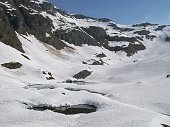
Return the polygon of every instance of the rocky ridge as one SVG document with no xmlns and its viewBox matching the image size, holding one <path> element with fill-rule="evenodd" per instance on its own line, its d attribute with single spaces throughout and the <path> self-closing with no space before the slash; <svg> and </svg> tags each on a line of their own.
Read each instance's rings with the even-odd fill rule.
<svg viewBox="0 0 170 127">
<path fill-rule="evenodd" d="M 89 45 L 102 47 L 115 52 L 121 51 L 126 52 L 127 56 L 131 56 L 141 50 L 145 50 L 146 46 L 142 43 L 145 41 L 154 41 L 157 37 L 155 33 L 163 30 L 166 26 L 161 26 L 157 24 L 146 23 L 131 25 L 133 26 L 123 26 L 115 23 L 109 19 L 103 18 L 99 19 L 93 18 L 78 14 L 73 15 L 66 12 L 54 6 L 46 1 L 30 0 L 2 0 L 0 3 L 0 29 L 4 31 L 0 31 L 0 41 L 5 44 L 9 45 L 14 48 L 24 53 L 21 43 L 17 37 L 17 33 L 24 35 L 30 34 L 35 36 L 39 40 L 44 43 L 48 44 L 54 47 L 59 50 L 65 47 L 69 47 L 65 42 L 65 41 L 76 46 L 82 46 L 86 44 Z M 165 41 L 169 41 L 169 37 L 165 37 Z"/>
</svg>

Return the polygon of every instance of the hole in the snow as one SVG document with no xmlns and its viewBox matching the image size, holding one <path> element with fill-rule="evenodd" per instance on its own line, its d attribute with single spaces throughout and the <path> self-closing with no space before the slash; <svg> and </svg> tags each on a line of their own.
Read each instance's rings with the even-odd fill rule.
<svg viewBox="0 0 170 127">
<path fill-rule="evenodd" d="M 83 85 L 86 83 L 84 81 L 72 80 L 68 79 L 65 81 L 62 82 L 65 83 L 73 83 Z"/>
<path fill-rule="evenodd" d="M 71 84 L 71 83 L 79 85 L 87 85 L 98 84 L 95 82 L 87 82 L 79 80 L 75 80 L 67 79 L 66 81 L 58 82 L 59 83 L 67 83 Z"/>
<path fill-rule="evenodd" d="M 84 104 L 80 104 L 78 105 L 67 105 L 65 106 L 55 107 L 47 105 L 34 105 L 27 108 L 28 109 L 37 111 L 41 111 L 50 110 L 54 112 L 61 113 L 66 115 L 70 115 L 83 113 L 87 114 L 89 113 L 96 112 L 97 108 L 97 107 L 93 105 Z"/>
<path fill-rule="evenodd" d="M 73 91 L 86 91 L 90 93 L 99 94 L 103 96 L 107 95 L 104 93 L 97 92 L 95 91 L 91 91 L 86 89 L 82 89 L 70 88 L 65 88 L 66 90 Z"/>
<path fill-rule="evenodd" d="M 46 84 L 31 84 L 23 88 L 28 89 L 32 89 L 30 88 L 39 90 L 44 89 L 55 89 L 56 87 L 52 85 Z"/>
</svg>

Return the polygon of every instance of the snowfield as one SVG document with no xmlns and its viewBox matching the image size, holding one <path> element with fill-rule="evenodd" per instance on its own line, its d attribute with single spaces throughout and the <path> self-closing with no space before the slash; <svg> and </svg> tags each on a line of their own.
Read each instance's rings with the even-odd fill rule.
<svg viewBox="0 0 170 127">
<path fill-rule="evenodd" d="M 23 65 L 20 69 L 11 70 L 1 66 L 0 67 L 0 127 L 81 127 L 160 127 L 164 124 L 170 125 L 170 78 L 165 77 L 170 73 L 170 43 L 162 41 L 160 37 L 154 42 L 146 42 L 147 49 L 139 52 L 131 57 L 127 57 L 125 53 L 121 52 L 114 53 L 102 48 L 84 45 L 83 47 L 77 47 L 73 45 L 66 44 L 74 48 L 75 49 L 66 49 L 59 51 L 50 46 L 45 45 L 39 41 L 32 35 L 21 35 L 17 33 L 17 35 L 21 42 L 26 53 L 24 54 L 31 60 L 29 60 L 22 56 L 20 52 L 0 42 L 0 64 L 13 61 L 19 62 Z M 91 104 L 97 107 L 97 112 L 86 114 L 66 115 L 53 112 L 49 110 L 41 111 L 28 110 L 27 108 L 29 104 L 39 105 L 38 104 L 57 106 L 84 104 Z M 85 84 L 69 83 L 63 83 L 68 79 L 73 79 L 73 75 L 83 70 L 91 70 L 92 74 L 84 80 Z M 90 59 L 99 59 L 94 55 L 97 53 L 103 53 L 108 57 L 102 58 L 105 63 L 103 66 L 99 65 L 87 65 L 81 63 Z M 51 73 L 55 80 L 47 80 L 48 75 L 43 73 L 43 71 Z"/>
</svg>

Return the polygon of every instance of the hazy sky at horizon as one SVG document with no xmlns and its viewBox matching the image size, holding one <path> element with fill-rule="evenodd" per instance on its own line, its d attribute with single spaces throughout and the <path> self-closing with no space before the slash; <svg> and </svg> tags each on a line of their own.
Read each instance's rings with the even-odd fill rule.
<svg viewBox="0 0 170 127">
<path fill-rule="evenodd" d="M 76 13 L 85 15 L 98 18 L 109 18 L 116 22 L 116 23 L 127 24 L 131 24 L 143 22 L 147 22 L 163 24 L 170 24 L 170 0 L 121 0 L 50 0 L 48 1 L 52 3 L 58 7 L 70 13 Z"/>
</svg>

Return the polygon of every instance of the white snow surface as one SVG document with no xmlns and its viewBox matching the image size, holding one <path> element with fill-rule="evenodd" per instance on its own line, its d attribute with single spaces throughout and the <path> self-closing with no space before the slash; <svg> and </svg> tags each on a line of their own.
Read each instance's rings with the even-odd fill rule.
<svg viewBox="0 0 170 127">
<path fill-rule="evenodd" d="M 45 2 L 49 2 L 46 0 L 31 0 L 30 2 L 36 3 L 37 4 L 41 4 Z"/>
<path fill-rule="evenodd" d="M 0 42 L 0 64 L 7 63 L 12 61 L 19 62 L 23 65 L 21 68 L 12 70 L 0 66 L 0 127 L 162 127 L 162 124 L 170 125 L 170 78 L 165 77 L 170 74 L 170 43 L 164 41 L 166 36 L 170 36 L 170 27 L 166 27 L 163 32 L 155 31 L 156 26 L 148 27 L 144 29 L 151 31 L 157 38 L 152 41 L 146 39 L 145 37 L 143 42 L 146 47 L 146 50 L 141 51 L 128 58 L 124 52 L 112 52 L 102 47 L 89 46 L 85 45 L 81 47 L 75 46 L 66 42 L 66 44 L 74 49 L 66 48 L 62 50 L 58 50 L 38 40 L 31 34 L 23 35 L 16 33 L 23 46 L 25 52 L 24 55 L 28 57 L 30 60 L 22 56 L 22 53 Z M 116 36 L 133 37 L 135 32 L 142 29 L 137 27 L 132 32 L 121 32 L 117 29 L 113 29 L 109 24 L 115 22 L 102 22 L 92 19 L 77 19 L 73 17 L 64 16 L 59 13 L 51 15 L 46 12 L 40 12 L 40 14 L 51 19 L 55 28 L 51 28 L 53 33 L 56 29 L 61 29 L 69 31 L 73 29 L 82 30 L 82 27 L 87 28 L 91 26 L 101 27 L 106 30 L 107 34 L 111 36 L 118 35 Z M 57 106 L 84 104 L 91 104 L 97 106 L 97 112 L 86 114 L 66 115 L 52 112 L 48 110 L 44 111 L 39 111 L 29 110 L 23 103 L 33 104 L 37 105 L 39 104 Z M 92 74 L 84 80 L 85 84 L 67 83 L 63 83 L 68 79 L 76 80 L 72 76 L 83 70 L 88 70 L 92 71 Z M 100 60 L 96 56 L 96 54 L 104 53 L 106 57 L 101 59 L 106 63 L 103 66 L 99 65 L 94 65 L 82 64 L 83 61 L 87 61 Z M 127 46 L 129 42 L 121 42 L 117 43 L 113 42 L 109 42 L 109 46 L 119 46 L 123 45 Z M 39 4 L 48 1 L 44 0 L 33 0 L 32 2 Z M 55 79 L 53 80 L 47 80 L 48 76 L 49 71 Z M 131 26 L 117 25 L 122 28 L 132 28 Z M 80 89 L 80 91 L 69 91 L 68 88 L 75 89 Z M 13 8 L 7 4 L 0 2 L 0 4 L 4 4 L 7 8 Z M 46 33 L 46 37 L 51 37 L 49 33 Z M 26 7 L 21 5 L 19 6 Z"/>
<path fill-rule="evenodd" d="M 11 3 L 10 5 L 7 1 L 5 2 L 0 2 L 0 4 L 4 5 L 7 9 L 8 8 L 9 11 L 17 10 L 13 7 L 12 7 Z"/>
<path fill-rule="evenodd" d="M 33 35 L 21 35 L 17 33 L 17 35 L 21 42 L 25 51 L 25 55 L 29 57 L 29 60 L 22 56 L 20 52 L 0 42 L 0 64 L 15 61 L 22 63 L 22 67 L 15 70 L 11 70 L 0 66 L 0 127 L 64 127 L 144 127 L 161 127 L 161 123 L 170 125 L 170 101 L 169 102 L 170 94 L 170 79 L 165 77 L 170 73 L 170 56 L 170 43 L 161 41 L 161 38 L 156 41 L 148 43 L 146 41 L 147 49 L 138 53 L 131 57 L 127 57 L 123 52 L 114 53 L 102 48 L 84 45 L 83 47 L 79 47 L 65 43 L 75 49 L 73 50 L 66 48 L 60 51 L 57 50 L 50 46 L 45 45 L 34 37 Z M 59 106 L 63 105 L 90 104 L 97 106 L 97 111 L 90 114 L 64 115 L 47 110 L 42 112 L 40 111 L 28 110 L 24 104 L 21 103 L 43 104 L 48 105 Z M 80 71 L 86 69 L 93 71 L 89 77 L 85 79 L 86 83 L 83 85 L 64 83 L 61 82 L 69 79 L 73 79 L 72 76 Z M 108 64 L 101 66 L 83 65 L 81 61 L 86 61 L 90 59 L 99 59 L 94 55 L 104 52 L 107 57 L 102 59 Z M 47 75 L 42 74 L 43 71 L 47 72 L 51 72 L 55 80 L 46 80 Z M 84 89 L 80 91 L 69 91 L 64 88 Z M 50 87 L 54 87 L 54 89 L 47 89 Z M 106 95 L 97 94 L 99 93 L 102 93 Z M 167 34 L 169 29 L 166 29 Z"/>
</svg>

